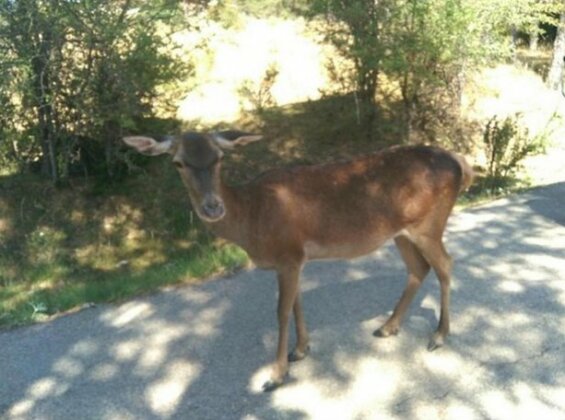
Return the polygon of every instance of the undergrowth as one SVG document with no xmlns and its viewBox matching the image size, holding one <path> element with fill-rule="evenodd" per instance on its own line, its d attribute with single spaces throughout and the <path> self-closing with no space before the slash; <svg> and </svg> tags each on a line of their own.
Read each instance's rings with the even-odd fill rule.
<svg viewBox="0 0 565 420">
<path fill-rule="evenodd" d="M 120 184 L 106 186 L 105 190 L 95 183 L 75 180 L 72 185 L 64 189 L 55 188 L 45 181 L 29 175 L 16 175 L 0 178 L 0 328 L 11 327 L 45 319 L 49 316 L 91 303 L 112 302 L 155 290 L 166 285 L 192 283 L 210 275 L 237 269 L 246 263 L 247 257 L 241 249 L 221 242 L 209 235 L 192 214 L 188 198 L 169 163 L 161 159 Z"/>
</svg>

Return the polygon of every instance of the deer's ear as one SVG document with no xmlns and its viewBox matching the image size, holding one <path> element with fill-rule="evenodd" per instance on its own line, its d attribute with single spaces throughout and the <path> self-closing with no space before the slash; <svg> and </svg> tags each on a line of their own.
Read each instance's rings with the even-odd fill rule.
<svg viewBox="0 0 565 420">
<path fill-rule="evenodd" d="M 135 149 L 140 153 L 151 156 L 155 156 L 166 153 L 171 153 L 173 144 L 173 137 L 167 137 L 163 142 L 159 142 L 154 139 L 150 137 L 142 136 L 129 136 L 122 138 L 124 142 Z"/>
<path fill-rule="evenodd" d="M 217 145 L 221 148 L 230 150 L 236 147 L 243 146 L 250 143 L 261 140 L 264 137 L 261 135 L 257 135 L 234 130 L 227 130 L 229 131 L 224 131 L 212 133 L 212 136 Z"/>
</svg>

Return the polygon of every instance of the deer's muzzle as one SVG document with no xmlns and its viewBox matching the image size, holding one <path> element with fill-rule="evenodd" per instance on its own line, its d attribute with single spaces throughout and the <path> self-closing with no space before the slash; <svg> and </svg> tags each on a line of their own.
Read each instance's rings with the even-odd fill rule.
<svg viewBox="0 0 565 420">
<path fill-rule="evenodd" d="M 225 208 L 223 202 L 219 197 L 213 196 L 207 196 L 203 201 L 201 207 L 201 212 L 204 219 L 208 221 L 214 222 L 219 220 L 225 216 Z"/>
</svg>

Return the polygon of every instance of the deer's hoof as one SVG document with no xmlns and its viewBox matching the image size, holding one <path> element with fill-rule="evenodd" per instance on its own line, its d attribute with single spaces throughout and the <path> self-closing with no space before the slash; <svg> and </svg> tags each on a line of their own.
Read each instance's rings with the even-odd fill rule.
<svg viewBox="0 0 565 420">
<path fill-rule="evenodd" d="M 302 360 L 307 357 L 310 352 L 310 346 L 307 346 L 304 352 L 297 350 L 299 349 L 294 349 L 288 356 L 288 361 L 291 362 L 296 362 Z"/>
<path fill-rule="evenodd" d="M 269 380 L 263 384 L 262 388 L 263 392 L 271 392 L 283 385 L 284 381 L 283 379 L 279 379 L 275 380 L 276 379 L 271 379 Z"/>
<path fill-rule="evenodd" d="M 373 336 L 380 338 L 384 338 L 398 335 L 399 329 L 398 327 L 391 328 L 387 328 L 383 326 L 373 332 Z"/>
<path fill-rule="evenodd" d="M 443 346 L 444 344 L 444 336 L 437 334 L 435 334 L 430 340 L 427 347 L 427 350 L 431 352 Z"/>
</svg>

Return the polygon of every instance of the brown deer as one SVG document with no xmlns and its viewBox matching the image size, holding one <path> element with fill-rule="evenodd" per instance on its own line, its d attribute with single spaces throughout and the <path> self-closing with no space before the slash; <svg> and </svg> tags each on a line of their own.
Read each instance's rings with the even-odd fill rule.
<svg viewBox="0 0 565 420">
<path fill-rule="evenodd" d="M 354 258 L 371 252 L 393 237 L 407 268 L 408 276 L 407 285 L 391 316 L 373 335 L 380 337 L 396 335 L 408 307 L 431 267 L 435 270 L 441 287 L 441 307 L 438 327 L 428 346 L 430 351 L 442 345 L 449 330 L 449 304 L 452 261 L 444 247 L 442 239 L 447 220 L 459 193 L 472 183 L 473 171 L 462 157 L 436 147 L 420 146 L 397 146 L 345 162 L 272 170 L 244 185 L 236 187 L 223 183 L 220 170 L 223 151 L 259 140 L 263 137 L 234 130 L 214 133 L 191 132 L 159 142 L 149 137 L 137 136 L 125 137 L 123 141 L 145 155 L 170 154 L 188 191 L 194 210 L 212 232 L 241 246 L 257 266 L 276 270 L 279 284 L 278 313 L 279 336 L 277 353 L 270 380 L 262 388 L 268 392 L 282 384 L 288 371 L 288 362 L 302 360 L 309 351 L 309 341 L 301 304 L 299 277 L 305 262 L 316 259 Z M 295 318 L 297 342 L 293 351 L 288 355 L 288 326 L 291 309 Z"/>
</svg>

